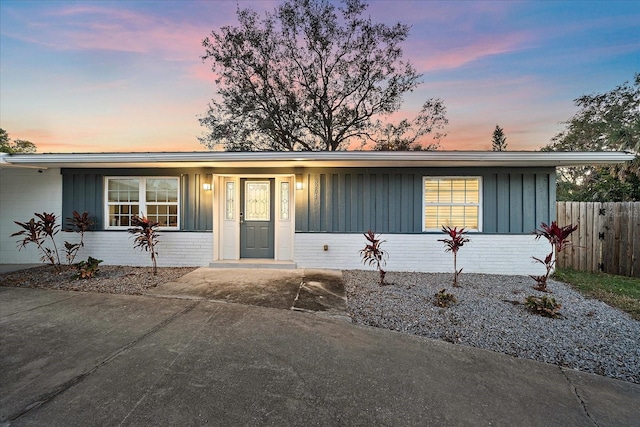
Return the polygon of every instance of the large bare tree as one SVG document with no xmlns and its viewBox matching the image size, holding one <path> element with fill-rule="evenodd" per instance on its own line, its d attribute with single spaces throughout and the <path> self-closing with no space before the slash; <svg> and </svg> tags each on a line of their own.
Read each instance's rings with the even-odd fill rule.
<svg viewBox="0 0 640 427">
<path fill-rule="evenodd" d="M 238 26 L 225 26 L 213 32 L 202 42 L 206 52 L 202 57 L 203 61 L 210 61 L 216 78 L 217 95 L 211 102 L 205 115 L 198 120 L 208 131 L 199 140 L 210 149 L 221 147 L 230 151 L 246 151 L 267 150 L 288 151 L 333 150 L 344 149 L 356 139 L 371 141 L 378 145 L 386 132 L 395 131 L 380 120 L 401 108 L 403 95 L 417 88 L 421 76 L 408 61 L 403 60 L 403 52 L 400 45 L 408 36 L 409 26 L 399 23 L 392 25 L 375 23 L 363 15 L 368 5 L 360 0 L 346 0 L 338 7 L 326 0 L 289 0 L 263 16 L 250 9 L 237 9 Z M 433 99 L 424 104 L 431 109 L 420 112 L 418 123 L 428 124 L 417 130 L 421 136 L 446 124 L 444 105 L 440 99 Z M 406 123 L 394 126 L 406 127 Z"/>
</svg>

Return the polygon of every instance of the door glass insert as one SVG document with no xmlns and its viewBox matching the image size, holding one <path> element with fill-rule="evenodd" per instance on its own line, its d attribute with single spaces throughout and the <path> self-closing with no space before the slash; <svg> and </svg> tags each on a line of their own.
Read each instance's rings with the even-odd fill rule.
<svg viewBox="0 0 640 427">
<path fill-rule="evenodd" d="M 281 182 L 281 193 L 280 198 L 281 202 L 280 213 L 280 220 L 289 220 L 289 182 Z"/>
<path fill-rule="evenodd" d="M 244 217 L 245 221 L 270 221 L 270 181 L 245 181 L 245 208 Z"/>
<path fill-rule="evenodd" d="M 225 220 L 234 220 L 235 216 L 235 182 L 231 181 L 226 182 L 225 203 Z"/>
</svg>

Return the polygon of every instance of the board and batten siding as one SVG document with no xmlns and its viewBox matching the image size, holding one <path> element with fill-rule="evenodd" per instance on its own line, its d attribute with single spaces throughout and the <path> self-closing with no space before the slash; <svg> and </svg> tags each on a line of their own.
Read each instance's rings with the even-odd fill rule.
<svg viewBox="0 0 640 427">
<path fill-rule="evenodd" d="M 482 178 L 482 233 L 529 234 L 542 222 L 548 222 L 555 217 L 555 168 L 433 168 L 373 168 L 368 169 L 305 169 L 302 173 L 298 172 L 298 180 L 302 179 L 303 189 L 296 191 L 296 232 L 319 232 L 342 233 L 363 232 L 370 228 L 380 233 L 422 233 L 423 186 L 422 181 L 424 176 L 478 176 Z"/>
<path fill-rule="evenodd" d="M 555 168 L 281 168 L 275 169 L 259 168 L 250 173 L 296 174 L 296 180 L 302 180 L 303 190 L 295 190 L 296 232 L 360 233 L 370 229 L 380 233 L 422 233 L 423 186 L 422 181 L 424 176 L 480 176 L 482 180 L 482 233 L 529 234 L 543 222 L 550 222 L 555 216 Z M 79 212 L 88 211 L 97 218 L 97 229 L 104 229 L 104 176 L 181 176 L 181 231 L 213 231 L 212 194 L 202 189 L 202 182 L 210 182 L 213 172 L 242 175 L 249 172 L 240 169 L 196 168 L 144 169 L 63 169 L 63 218 L 69 217 L 74 210 Z"/>
<path fill-rule="evenodd" d="M 211 191 L 204 191 L 202 185 L 205 181 L 211 183 L 211 171 L 207 169 L 182 168 L 178 169 L 169 168 L 161 169 L 62 169 L 63 182 L 62 195 L 62 218 L 70 217 L 74 210 L 80 212 L 88 211 L 95 219 L 96 224 L 95 229 L 100 230 L 104 229 L 104 178 L 112 176 L 180 176 L 180 203 L 181 231 L 213 231 L 213 199 Z"/>
</svg>

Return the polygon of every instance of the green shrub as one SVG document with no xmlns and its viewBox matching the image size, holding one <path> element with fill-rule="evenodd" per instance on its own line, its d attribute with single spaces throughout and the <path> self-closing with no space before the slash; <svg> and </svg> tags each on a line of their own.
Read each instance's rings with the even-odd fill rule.
<svg viewBox="0 0 640 427">
<path fill-rule="evenodd" d="M 89 256 L 87 261 L 82 261 L 77 264 L 77 272 L 75 276 L 76 279 L 91 279 L 96 275 L 99 270 L 98 265 L 103 262 L 103 260 L 99 260 Z"/>
<path fill-rule="evenodd" d="M 452 304 L 457 302 L 457 301 L 456 297 L 452 294 L 450 293 L 446 293 L 446 289 L 441 289 L 440 291 L 435 294 L 435 305 L 439 307 L 447 307 Z"/>
<path fill-rule="evenodd" d="M 562 306 L 552 297 L 545 296 L 541 297 L 531 296 L 526 297 L 525 305 L 528 309 L 534 313 L 548 317 L 555 318 L 560 316 L 559 310 Z"/>
</svg>

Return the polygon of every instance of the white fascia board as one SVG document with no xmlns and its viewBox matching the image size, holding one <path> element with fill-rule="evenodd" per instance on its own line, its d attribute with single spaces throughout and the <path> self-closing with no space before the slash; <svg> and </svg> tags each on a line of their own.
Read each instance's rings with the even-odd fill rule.
<svg viewBox="0 0 640 427">
<path fill-rule="evenodd" d="M 624 152 L 578 152 L 452 151 L 403 152 L 364 151 L 339 151 L 335 152 L 168 152 L 134 153 L 43 153 L 2 155 L 0 166 L 89 168 L 142 167 L 346 167 L 518 167 L 563 167 L 621 163 L 632 160 L 635 154 Z"/>
</svg>

